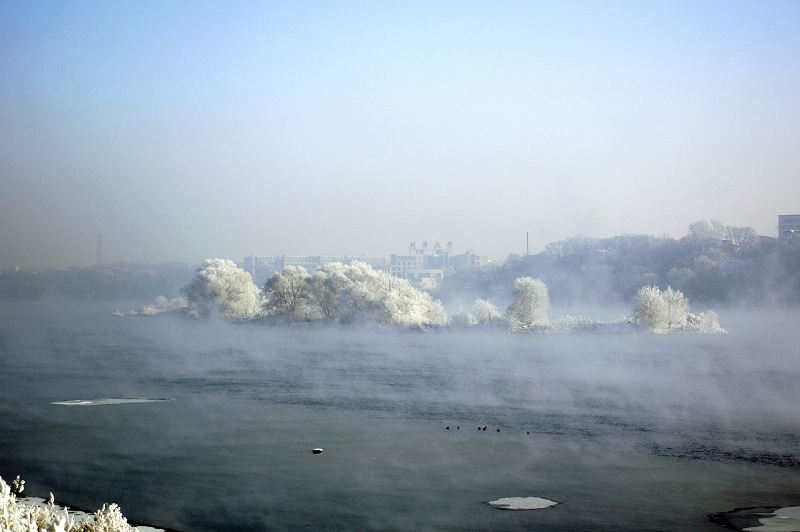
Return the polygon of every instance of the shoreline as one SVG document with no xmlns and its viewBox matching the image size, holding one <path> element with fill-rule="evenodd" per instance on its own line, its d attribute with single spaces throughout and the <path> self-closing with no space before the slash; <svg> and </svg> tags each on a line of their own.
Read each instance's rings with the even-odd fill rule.
<svg viewBox="0 0 800 532">
<path fill-rule="evenodd" d="M 117 504 L 113 503 L 104 504 L 102 509 L 93 512 L 80 508 L 61 503 L 56 505 L 52 492 L 49 499 L 19 494 L 0 477 L 0 505 L 3 509 L 2 518 L 2 525 L 12 527 L 7 530 L 14 530 L 18 527 L 28 525 L 30 518 L 33 514 L 31 510 L 35 509 L 41 512 L 33 518 L 37 523 L 41 518 L 49 521 L 46 525 L 57 531 L 64 531 L 71 521 L 75 524 L 86 523 L 91 526 L 97 523 L 96 515 L 101 512 L 115 521 L 110 529 L 107 524 L 100 525 L 102 529 L 111 532 L 135 530 L 139 532 L 180 532 L 175 530 L 143 523 L 125 518 Z M 14 509 L 22 509 L 22 515 L 15 515 Z"/>
</svg>

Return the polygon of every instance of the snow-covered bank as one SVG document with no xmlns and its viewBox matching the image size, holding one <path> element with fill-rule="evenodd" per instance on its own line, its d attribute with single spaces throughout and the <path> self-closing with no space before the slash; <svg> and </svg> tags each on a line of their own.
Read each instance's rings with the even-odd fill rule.
<svg viewBox="0 0 800 532">
<path fill-rule="evenodd" d="M 29 532 L 33 531 L 66 532 L 165 532 L 161 529 L 145 526 L 130 526 L 119 508 L 116 504 L 105 505 L 92 514 L 79 511 L 70 510 L 65 506 L 55 505 L 52 493 L 49 500 L 33 497 L 17 497 L 16 493 L 21 493 L 24 489 L 24 481 L 18 477 L 13 481 L 14 490 L 0 476 L 0 532 Z"/>
<path fill-rule="evenodd" d="M 792 532 L 800 530 L 800 506 L 791 506 L 785 507 L 762 507 L 738 508 L 732 511 L 710 514 L 709 519 L 725 528 L 747 532 Z"/>
</svg>

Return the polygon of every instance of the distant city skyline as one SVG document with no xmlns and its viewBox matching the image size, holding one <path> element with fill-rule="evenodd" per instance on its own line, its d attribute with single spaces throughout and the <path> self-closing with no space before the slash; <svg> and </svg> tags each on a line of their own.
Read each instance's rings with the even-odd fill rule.
<svg viewBox="0 0 800 532">
<path fill-rule="evenodd" d="M 533 254 L 552 242 L 578 235 L 605 237 L 634 233 L 683 237 L 693 221 L 715 219 L 775 237 L 778 215 L 799 212 L 797 185 L 800 173 L 800 1 L 550 2 L 448 0 L 388 2 L 216 3 L 135 1 L 87 2 L 32 0 L 0 4 L 0 269 L 39 269 L 94 265 L 99 231 L 104 263 L 199 262 L 208 257 L 240 258 L 253 253 L 376 255 L 401 250 L 417 235 L 439 235 L 498 261 L 525 251 L 527 232 Z"/>
</svg>

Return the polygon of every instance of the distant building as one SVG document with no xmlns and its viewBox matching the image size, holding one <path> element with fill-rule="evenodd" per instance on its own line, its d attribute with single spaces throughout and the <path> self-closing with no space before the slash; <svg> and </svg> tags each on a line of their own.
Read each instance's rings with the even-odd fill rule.
<svg viewBox="0 0 800 532">
<path fill-rule="evenodd" d="M 386 271 L 387 258 L 383 257 L 353 256 L 298 256 L 276 255 L 252 255 L 244 258 L 242 267 L 251 274 L 255 283 L 259 286 L 263 286 L 269 278 L 277 272 L 281 271 L 287 266 L 303 266 L 307 271 L 312 272 L 332 262 L 339 262 L 347 264 L 357 261 L 364 262 L 377 270 Z"/>
<path fill-rule="evenodd" d="M 415 242 L 411 243 L 407 254 L 391 254 L 389 260 L 388 273 L 396 277 L 406 279 L 416 286 L 425 289 L 433 289 L 439 286 L 446 275 L 462 270 L 481 266 L 487 262 L 486 256 L 477 255 L 472 250 L 468 250 L 461 254 L 453 254 L 452 250 L 453 244 L 449 241 L 445 249 L 437 242 L 432 249 L 428 247 L 428 242 L 424 241 L 421 247 L 417 247 Z"/>
<path fill-rule="evenodd" d="M 366 263 L 374 269 L 386 272 L 393 276 L 406 279 L 416 286 L 425 289 L 432 289 L 438 287 L 444 277 L 449 274 L 466 269 L 478 267 L 487 264 L 487 256 L 477 255 L 471 249 L 457 255 L 452 252 L 453 245 L 450 241 L 444 249 L 438 242 L 430 249 L 426 240 L 419 249 L 413 242 L 407 254 L 391 254 L 388 260 L 384 257 L 354 256 L 299 256 L 277 255 L 251 255 L 244 258 L 242 268 L 249 272 L 258 286 L 263 286 L 271 276 L 289 266 L 303 266 L 307 271 L 312 272 L 332 262 L 347 264 L 358 261 Z"/>
<path fill-rule="evenodd" d="M 780 239 L 787 239 L 800 237 L 800 214 L 794 215 L 779 215 L 778 234 Z"/>
</svg>

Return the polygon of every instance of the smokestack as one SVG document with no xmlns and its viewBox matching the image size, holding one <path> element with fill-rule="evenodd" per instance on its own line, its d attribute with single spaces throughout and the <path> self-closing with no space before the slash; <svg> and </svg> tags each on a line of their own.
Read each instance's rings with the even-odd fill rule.
<svg viewBox="0 0 800 532">
<path fill-rule="evenodd" d="M 526 256 L 530 255 L 529 254 L 529 232 L 526 232 Z"/>
</svg>

